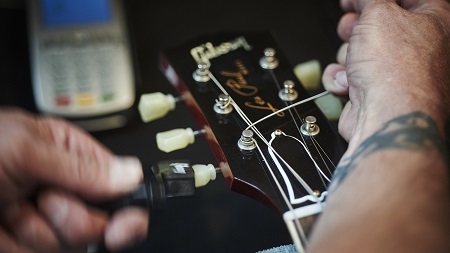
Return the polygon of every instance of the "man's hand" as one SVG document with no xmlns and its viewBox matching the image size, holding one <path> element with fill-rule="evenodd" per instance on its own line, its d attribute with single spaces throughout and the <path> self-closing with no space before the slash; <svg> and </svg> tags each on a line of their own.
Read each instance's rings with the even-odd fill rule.
<svg viewBox="0 0 450 253">
<path fill-rule="evenodd" d="M 2 109 L 0 113 L 0 204 L 0 252 L 46 252 L 85 252 L 88 244 L 104 240 L 106 246 L 112 250 L 116 250 L 146 236 L 148 224 L 148 211 L 136 208 L 129 208 L 116 212 L 111 218 L 105 213 L 84 204 L 84 200 L 93 201 L 112 198 L 131 192 L 143 179 L 141 164 L 136 158 L 115 156 L 86 133 L 62 120 L 48 117 L 37 117 L 17 109 Z"/>
<path fill-rule="evenodd" d="M 342 95 L 349 95 L 349 101 L 345 107 L 340 120 L 339 130 L 346 140 L 351 140 L 356 134 L 361 140 L 389 120 L 406 112 L 421 111 L 431 116 L 439 126 L 442 132 L 448 113 L 449 104 L 450 64 L 450 4 L 444 0 L 432 0 L 428 1 L 410 0 L 401 1 L 389 0 L 341 0 L 342 9 L 347 12 L 342 18 L 338 26 L 338 34 L 346 42 L 338 54 L 338 64 L 333 64 L 327 67 L 323 76 L 323 82 L 327 90 Z M 364 121 L 373 123 L 363 125 Z"/>
<path fill-rule="evenodd" d="M 448 153 L 444 138 L 445 125 L 449 117 L 450 57 L 450 4 L 445 0 L 341 0 L 342 9 L 348 12 L 339 20 L 338 33 L 346 43 L 338 53 L 338 63 L 327 67 L 322 78 L 325 88 L 332 92 L 349 98 L 340 118 L 339 131 L 349 143 L 349 147 L 339 163 L 331 182 L 326 206 L 312 233 L 308 252 L 449 252 L 450 220 Z"/>
</svg>

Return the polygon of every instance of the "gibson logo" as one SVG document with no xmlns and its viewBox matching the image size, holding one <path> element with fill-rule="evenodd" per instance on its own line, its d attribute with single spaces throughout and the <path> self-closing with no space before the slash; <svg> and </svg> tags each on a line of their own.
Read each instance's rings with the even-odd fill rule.
<svg viewBox="0 0 450 253">
<path fill-rule="evenodd" d="M 242 35 L 233 40 L 228 42 L 224 42 L 217 46 L 215 46 L 210 42 L 201 45 L 191 49 L 190 53 L 196 62 L 199 63 L 203 62 L 209 64 L 210 64 L 210 60 L 218 57 L 222 55 L 226 54 L 239 48 L 243 48 L 248 51 L 252 49 L 252 46 L 248 44 L 246 40 Z"/>
</svg>

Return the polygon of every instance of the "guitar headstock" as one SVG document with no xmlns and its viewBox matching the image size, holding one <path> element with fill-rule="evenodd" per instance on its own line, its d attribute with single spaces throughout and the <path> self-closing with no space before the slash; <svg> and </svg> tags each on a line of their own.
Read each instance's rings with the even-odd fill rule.
<svg viewBox="0 0 450 253">
<path fill-rule="evenodd" d="M 303 248 L 300 239 L 304 239 L 307 224 L 302 219 L 320 213 L 327 194 L 327 187 L 335 168 L 345 149 L 341 138 L 330 126 L 326 118 L 313 101 L 302 102 L 310 97 L 295 76 L 281 50 L 268 33 L 254 33 L 244 34 L 226 33 L 197 39 L 180 47 L 165 50 L 161 55 L 161 68 L 171 83 L 175 86 L 192 112 L 210 145 L 226 180 L 231 189 L 272 206 L 282 214 L 298 250 Z"/>
</svg>

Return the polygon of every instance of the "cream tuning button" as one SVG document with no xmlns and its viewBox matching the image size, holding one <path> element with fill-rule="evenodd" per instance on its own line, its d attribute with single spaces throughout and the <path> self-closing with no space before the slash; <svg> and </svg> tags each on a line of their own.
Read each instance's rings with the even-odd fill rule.
<svg viewBox="0 0 450 253">
<path fill-rule="evenodd" d="M 210 181 L 215 180 L 217 172 L 215 167 L 211 164 L 206 165 L 200 164 L 196 164 L 191 166 L 195 174 L 194 181 L 195 179 L 195 187 L 197 188 L 201 187 L 205 185 Z"/>
<path fill-rule="evenodd" d="M 166 95 L 160 92 L 156 92 L 154 93 L 150 93 L 141 95 L 139 103 L 138 108 L 141 118 L 145 122 L 149 122 L 163 117 L 169 112 L 175 109 L 176 102 L 180 101 L 182 98 L 176 98 L 169 94 Z"/>
<path fill-rule="evenodd" d="M 157 147 L 162 151 L 167 153 L 187 147 L 189 145 L 194 143 L 196 135 L 204 133 L 204 130 L 194 131 L 190 128 L 180 128 L 174 129 L 168 131 L 157 133 L 156 136 Z"/>
<path fill-rule="evenodd" d="M 194 133 L 190 127 L 185 129 L 179 128 L 180 129 L 175 129 L 164 132 L 157 133 L 156 135 L 157 147 L 162 151 L 167 153 L 184 148 L 190 144 L 194 143 L 195 139 Z"/>
<path fill-rule="evenodd" d="M 304 62 L 297 65 L 293 68 L 294 73 L 298 79 L 302 83 L 304 88 L 308 90 L 316 89 L 320 88 L 322 72 L 320 62 L 317 60 L 309 60 L 311 61 Z"/>
</svg>

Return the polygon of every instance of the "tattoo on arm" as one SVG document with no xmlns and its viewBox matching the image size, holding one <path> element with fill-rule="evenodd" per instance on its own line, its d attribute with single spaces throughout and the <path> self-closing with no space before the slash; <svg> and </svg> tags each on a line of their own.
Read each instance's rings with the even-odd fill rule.
<svg viewBox="0 0 450 253">
<path fill-rule="evenodd" d="M 355 168 L 360 158 L 367 156 L 381 150 L 392 149 L 402 150 L 421 151 L 425 152 L 431 148 L 438 149 L 442 156 L 447 161 L 447 155 L 445 142 L 432 118 L 426 114 L 421 112 L 413 112 L 390 120 L 383 129 L 381 129 L 365 140 L 361 144 L 351 156 L 341 161 L 332 179 L 329 189 L 332 193 L 341 183 Z"/>
</svg>

